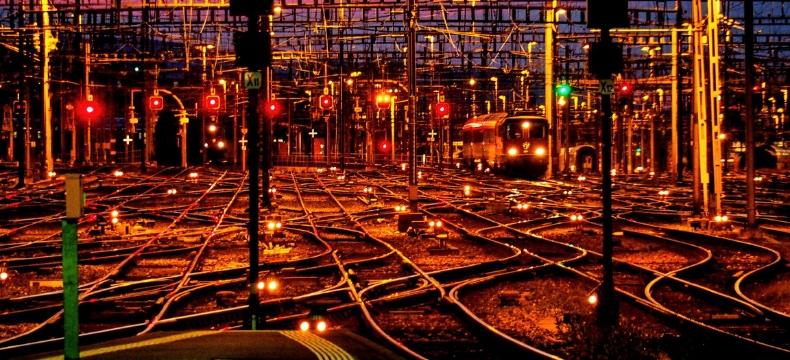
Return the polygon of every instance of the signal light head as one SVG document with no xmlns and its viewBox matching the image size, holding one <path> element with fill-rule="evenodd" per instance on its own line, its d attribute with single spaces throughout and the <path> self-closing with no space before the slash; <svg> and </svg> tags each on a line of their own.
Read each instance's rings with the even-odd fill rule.
<svg viewBox="0 0 790 360">
<path fill-rule="evenodd" d="M 449 115 L 450 108 L 449 104 L 445 103 L 438 103 L 436 106 L 436 112 L 437 116 L 444 116 Z"/>
<path fill-rule="evenodd" d="M 558 85 L 556 89 L 557 94 L 561 96 L 566 96 L 570 95 L 571 91 L 572 90 L 570 85 L 566 84 L 560 84 L 562 85 Z"/>
<path fill-rule="evenodd" d="M 333 99 L 331 95 L 321 95 L 319 98 L 319 105 L 321 109 L 326 110 L 331 110 L 333 107 Z"/>
<path fill-rule="evenodd" d="M 380 109 L 389 109 L 391 101 L 391 97 L 389 94 L 383 93 L 377 95 L 375 100 L 377 108 Z"/>
<path fill-rule="evenodd" d="M 163 108 L 163 104 L 164 102 L 162 97 L 160 96 L 153 96 L 149 97 L 149 109 L 152 110 L 162 110 Z"/>
<path fill-rule="evenodd" d="M 209 95 L 205 97 L 205 103 L 206 109 L 211 110 L 219 110 L 221 105 L 220 101 L 220 97 L 217 95 Z"/>
<path fill-rule="evenodd" d="M 265 111 L 270 117 L 275 116 L 280 114 L 282 108 L 279 102 L 272 100 L 273 101 L 268 101 L 265 106 Z"/>
</svg>

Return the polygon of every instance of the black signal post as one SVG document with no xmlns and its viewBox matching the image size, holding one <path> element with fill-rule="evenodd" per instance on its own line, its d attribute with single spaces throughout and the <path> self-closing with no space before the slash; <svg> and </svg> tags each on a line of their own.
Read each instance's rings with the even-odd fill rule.
<svg viewBox="0 0 790 360">
<path fill-rule="evenodd" d="M 249 174 L 249 218 L 248 225 L 249 247 L 249 259 L 250 263 L 248 277 L 249 294 L 248 301 L 248 314 L 245 318 L 245 329 L 256 330 L 258 326 L 259 300 L 257 285 L 258 278 L 259 252 L 259 198 L 260 144 L 258 107 L 259 101 L 259 90 L 250 88 L 249 92 L 248 117 L 249 154 L 248 158 Z M 267 17 L 272 12 L 272 1 L 246 0 L 231 0 L 230 7 L 230 13 L 234 16 L 247 16 L 247 39 L 259 39 L 259 27 L 258 22 L 261 16 Z M 249 72 L 260 71 L 264 64 L 270 64 L 271 53 L 270 42 L 264 42 L 263 46 L 255 44 L 264 50 L 260 52 L 244 52 L 251 57 L 244 60 Z M 264 170 L 264 185 L 268 185 L 268 172 Z M 262 87 L 266 88 L 268 79 L 264 75 Z M 238 43 L 236 49 L 240 48 Z"/>
<path fill-rule="evenodd" d="M 600 324 L 606 328 L 617 325 L 619 316 L 618 303 L 614 289 L 612 256 L 613 250 L 612 193 L 611 159 L 612 133 L 611 88 L 604 89 L 604 82 L 611 84 L 612 74 L 622 72 L 623 68 L 622 55 L 622 49 L 612 42 L 610 34 L 610 28 L 629 27 L 628 10 L 628 2 L 624 0 L 609 1 L 597 0 L 587 0 L 588 16 L 588 28 L 601 28 L 601 35 L 599 43 L 593 45 L 590 54 L 590 66 L 591 70 L 601 82 L 601 106 L 602 110 L 601 123 L 602 162 L 603 248 L 603 279 L 601 285 L 600 301 L 597 310 L 597 317 Z"/>
</svg>

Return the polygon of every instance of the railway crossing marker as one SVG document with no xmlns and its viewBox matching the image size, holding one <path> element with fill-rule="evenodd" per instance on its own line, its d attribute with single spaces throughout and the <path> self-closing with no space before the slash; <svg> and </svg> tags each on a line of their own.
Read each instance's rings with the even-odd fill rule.
<svg viewBox="0 0 790 360">
<path fill-rule="evenodd" d="M 262 80 L 262 76 L 261 72 L 253 71 L 249 71 L 244 73 L 244 85 L 246 89 L 260 89 Z"/>
<path fill-rule="evenodd" d="M 314 139 L 315 135 L 319 134 L 313 129 L 310 129 L 312 130 L 308 133 L 311 137 L 312 139 L 313 137 Z"/>
<path fill-rule="evenodd" d="M 434 136 L 438 134 L 433 129 L 427 134 L 431 136 L 430 137 L 429 141 L 433 142 L 435 138 L 436 137 Z"/>
<path fill-rule="evenodd" d="M 610 95 L 614 94 L 614 85 L 612 80 L 610 79 L 601 79 L 599 83 L 599 93 L 603 95 Z"/>
<path fill-rule="evenodd" d="M 246 150 L 246 144 L 248 141 L 244 138 L 243 138 L 238 142 L 242 144 L 242 146 L 241 150 Z"/>
<path fill-rule="evenodd" d="M 122 140 L 122 141 L 126 143 L 127 146 L 129 146 L 129 144 L 134 140 L 130 138 L 128 134 L 127 134 L 126 138 Z"/>
</svg>

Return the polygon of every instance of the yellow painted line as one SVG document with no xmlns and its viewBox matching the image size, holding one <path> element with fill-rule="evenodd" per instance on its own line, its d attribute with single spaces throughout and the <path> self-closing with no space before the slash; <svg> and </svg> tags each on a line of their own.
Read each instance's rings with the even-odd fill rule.
<svg viewBox="0 0 790 360">
<path fill-rule="evenodd" d="M 162 344 L 209 335 L 215 334 L 219 333 L 216 331 L 194 331 L 188 333 L 157 338 L 126 344 L 110 347 L 106 347 L 84 351 L 80 351 L 80 358 L 82 358 L 109 353 L 143 347 Z M 44 360 L 60 360 L 64 359 L 64 355 L 52 357 L 41 359 Z"/>
<path fill-rule="evenodd" d="M 295 331 L 280 331 L 281 334 L 298 342 L 308 348 L 312 352 L 321 360 L 354 360 L 355 358 L 340 347 L 329 341 L 309 332 Z"/>
</svg>

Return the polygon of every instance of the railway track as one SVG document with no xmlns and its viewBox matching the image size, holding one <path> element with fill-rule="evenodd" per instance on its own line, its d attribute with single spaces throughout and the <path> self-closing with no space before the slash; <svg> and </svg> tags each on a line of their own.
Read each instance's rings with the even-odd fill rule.
<svg viewBox="0 0 790 360">
<path fill-rule="evenodd" d="M 602 273 L 597 178 L 529 181 L 459 171 L 422 168 L 420 175 L 419 218 L 404 229 L 399 218 L 410 215 L 405 172 L 400 169 L 351 172 L 274 173 L 270 179 L 273 208 L 262 213 L 260 279 L 278 279 L 279 290 L 259 292 L 265 328 L 293 329 L 319 309 L 332 328 L 341 328 L 373 336 L 412 358 L 450 358 L 474 353 L 475 358 L 572 357 L 581 352 L 600 352 L 605 341 L 590 334 L 581 341 L 573 337 L 594 331 L 595 307 L 586 300 L 596 292 Z M 187 175 L 194 170 L 164 169 L 151 175 L 116 178 L 96 168 L 87 187 L 91 213 L 80 224 L 81 323 L 81 331 L 86 343 L 162 330 L 240 328 L 247 310 L 248 240 L 246 233 L 246 174 L 200 170 L 197 177 Z M 786 295 L 780 289 L 790 278 L 785 263 L 788 219 L 778 213 L 761 217 L 761 227 L 774 243 L 738 242 L 731 228 L 694 229 L 681 220 L 689 214 L 688 196 L 665 180 L 646 178 L 622 178 L 616 183 L 615 210 L 619 215 L 615 252 L 615 282 L 621 302 L 621 329 L 631 335 L 617 351 L 625 357 L 659 357 L 680 349 L 696 356 L 717 350 L 702 344 L 716 341 L 769 357 L 788 355 Z M 61 293 L 45 281 L 59 278 L 58 220 L 62 209 L 45 205 L 63 201 L 56 185 L 4 197 L 0 213 L 7 213 L 2 227 L 15 227 L 0 245 L 0 263 L 11 274 L 0 293 L 0 354 L 22 354 L 36 347 L 57 346 Z M 118 211 L 120 225 L 100 227 L 113 210 Z M 282 223 L 276 233 L 266 227 L 271 221 Z M 643 353 L 626 352 L 636 347 L 644 349 Z M 727 210 L 737 219 L 737 209 Z"/>
</svg>

